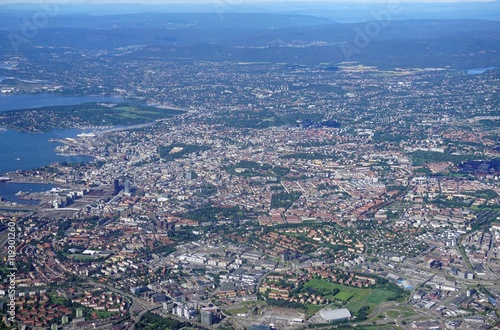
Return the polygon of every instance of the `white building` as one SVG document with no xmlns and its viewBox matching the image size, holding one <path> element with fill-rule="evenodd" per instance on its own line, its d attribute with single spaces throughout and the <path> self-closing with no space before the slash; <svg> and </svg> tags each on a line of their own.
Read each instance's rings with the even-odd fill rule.
<svg viewBox="0 0 500 330">
<path fill-rule="evenodd" d="M 327 322 L 341 322 L 350 320 L 352 316 L 348 309 L 344 308 L 340 309 L 334 309 L 336 310 L 329 309 L 325 309 L 320 311 L 319 314 L 321 318 Z"/>
</svg>

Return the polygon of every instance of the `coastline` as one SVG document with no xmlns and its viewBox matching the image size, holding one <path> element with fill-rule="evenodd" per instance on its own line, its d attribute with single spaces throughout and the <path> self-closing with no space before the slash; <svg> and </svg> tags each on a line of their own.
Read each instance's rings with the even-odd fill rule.
<svg viewBox="0 0 500 330">
<path fill-rule="evenodd" d="M 126 125 L 86 125 L 76 122 L 58 122 L 48 121 L 42 125 L 19 126 L 14 123 L 6 122 L 0 124 L 0 149 L 4 151 L 0 157 L 0 176 L 7 174 L 11 176 L 18 171 L 31 170 L 52 164 L 65 162 L 72 163 L 89 163 L 95 160 L 102 160 L 101 154 L 88 150 L 85 137 L 77 136 L 82 133 L 92 133 L 97 135 L 150 127 L 169 118 L 153 119 L 145 123 Z M 14 94 L 8 101 L 0 104 L 0 113 L 6 111 L 15 111 L 34 110 L 46 107 L 46 103 L 63 106 L 68 105 L 65 96 L 48 94 Z M 145 100 L 132 100 L 111 96 L 101 96 L 71 96 L 70 102 L 76 105 L 92 102 L 121 101 L 141 102 Z M 156 107 L 160 109 L 168 109 L 172 107 L 159 105 L 145 105 L 152 107 Z M 29 180 L 34 183 L 45 182 L 38 180 Z M 187 111 L 184 109 L 174 109 L 181 111 Z M 56 142 L 56 145 L 51 145 L 51 142 Z M 26 182 L 23 178 L 20 182 Z"/>
<path fill-rule="evenodd" d="M 50 200 L 50 195 L 47 194 L 50 190 L 59 186 L 54 182 L 21 182 L 17 180 L 14 181 L 4 182 L 0 184 L 0 194 L 3 199 L 0 203 L 0 208 L 6 206 L 10 208 L 15 207 L 15 208 L 22 207 L 35 207 Z"/>
<path fill-rule="evenodd" d="M 55 163 L 60 163 L 64 161 L 78 163 L 82 161 L 86 162 L 90 162 L 97 157 L 91 154 L 87 155 L 84 147 L 79 150 L 68 150 L 71 154 L 61 152 L 62 156 L 57 154 L 55 147 L 65 145 L 61 143 L 54 144 L 48 141 L 53 140 L 61 140 L 65 138 L 76 138 L 78 134 L 83 131 L 79 129 L 71 129 L 69 130 L 57 130 L 47 133 L 28 133 L 11 130 L 0 131 L 0 149 L 2 152 L 0 155 L 0 176 L 10 176 L 6 173 L 14 173 L 20 170 L 31 170 L 49 165 Z"/>
</svg>

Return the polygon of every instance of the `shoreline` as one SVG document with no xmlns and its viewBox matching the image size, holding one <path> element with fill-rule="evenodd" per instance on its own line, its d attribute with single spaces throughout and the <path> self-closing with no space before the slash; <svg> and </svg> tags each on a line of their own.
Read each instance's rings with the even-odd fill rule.
<svg viewBox="0 0 500 330">
<path fill-rule="evenodd" d="M 3 162 L 4 168 L 0 169 L 0 176 L 9 177 L 13 180 L 20 173 L 34 170 L 55 164 L 60 164 L 64 162 L 78 164 L 82 162 L 88 164 L 101 159 L 101 155 L 90 152 L 86 152 L 86 150 L 76 150 L 79 152 L 62 152 L 56 149 L 57 146 L 71 145 L 71 141 L 64 141 L 67 138 L 77 139 L 77 136 L 82 130 L 71 131 L 67 131 L 67 134 L 61 133 L 52 134 L 48 133 L 43 133 L 39 135 L 29 133 L 26 138 L 18 135 L 23 133 L 14 130 L 6 132 L 0 131 L 2 135 L 7 134 L 4 136 L 6 142 L 10 139 L 25 139 L 26 143 L 35 144 L 35 146 L 39 146 L 44 154 L 44 156 L 39 158 L 23 144 L 19 150 L 13 149 L 6 144 L 7 152 L 3 157 Z M 59 136 L 67 136 L 64 139 Z M 56 142 L 54 145 L 52 142 Z M 15 161 L 21 161 L 18 163 Z"/>
<path fill-rule="evenodd" d="M 2 183 L 9 184 L 7 183 L 20 184 L 40 184 L 55 185 L 59 186 L 61 184 L 59 183 L 54 181 L 50 181 L 50 182 L 45 180 L 43 181 L 33 181 L 29 180 L 23 181 L 18 179 L 20 178 L 15 179 L 13 178 L 9 181 L 0 182 Z"/>
</svg>

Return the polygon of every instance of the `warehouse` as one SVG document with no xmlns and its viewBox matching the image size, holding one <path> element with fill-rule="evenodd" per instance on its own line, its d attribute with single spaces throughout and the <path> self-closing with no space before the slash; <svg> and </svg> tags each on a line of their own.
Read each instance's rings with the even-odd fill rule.
<svg viewBox="0 0 500 330">
<path fill-rule="evenodd" d="M 319 312 L 319 314 L 324 321 L 329 322 L 342 322 L 350 320 L 352 316 L 348 309 L 342 308 L 344 309 L 339 309 L 333 310 L 329 309 L 325 309 Z"/>
</svg>

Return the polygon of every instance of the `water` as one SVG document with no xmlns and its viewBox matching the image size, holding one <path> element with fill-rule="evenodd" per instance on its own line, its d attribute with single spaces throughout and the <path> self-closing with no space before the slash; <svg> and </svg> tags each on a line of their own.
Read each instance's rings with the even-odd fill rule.
<svg viewBox="0 0 500 330">
<path fill-rule="evenodd" d="M 24 169 L 32 169 L 50 164 L 54 162 L 89 162 L 94 158 L 87 156 L 61 156 L 56 154 L 54 150 L 56 146 L 61 144 L 49 142 L 50 139 L 60 139 L 68 137 L 75 137 L 83 130 L 75 129 L 68 129 L 64 130 L 57 130 L 45 133 L 27 133 L 10 130 L 0 131 L 0 173 L 2 173 Z"/>
<path fill-rule="evenodd" d="M 488 71 L 492 70 L 497 69 L 497 67 L 489 66 L 490 67 L 477 68 L 469 69 L 467 70 L 467 74 L 472 75 L 482 74 Z"/>
<path fill-rule="evenodd" d="M 54 150 L 58 143 L 52 143 L 48 141 L 51 139 L 62 139 L 68 137 L 75 137 L 83 130 L 73 129 L 55 130 L 51 132 L 43 133 L 29 133 L 10 130 L 0 130 L 0 174 L 23 169 L 32 169 L 50 164 L 54 162 L 88 162 L 92 160 L 92 157 L 84 156 L 60 156 L 56 154 Z M 0 112 L 8 110 L 32 108 L 54 105 L 65 105 L 78 104 L 88 102 L 119 102 L 123 99 L 108 97 L 69 97 L 45 94 L 40 95 L 0 95 Z"/>
<path fill-rule="evenodd" d="M 63 96 L 46 94 L 24 95 L 10 95 L 0 94 L 0 111 L 13 110 L 26 109 L 60 105 L 72 105 L 90 102 L 122 102 L 123 99 L 114 97 L 88 96 L 80 97 L 74 96 Z"/>
<path fill-rule="evenodd" d="M 40 201 L 34 200 L 25 200 L 21 198 L 16 194 L 21 191 L 25 193 L 42 192 L 48 191 L 52 189 L 55 185 L 47 184 L 42 184 L 20 183 L 4 182 L 0 182 L 0 197 L 2 197 L 6 200 L 12 202 L 20 204 L 34 205 L 38 205 Z"/>
</svg>

